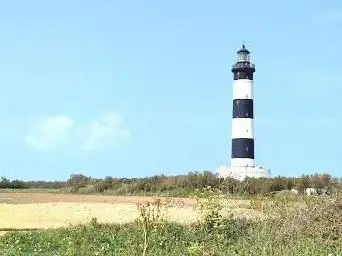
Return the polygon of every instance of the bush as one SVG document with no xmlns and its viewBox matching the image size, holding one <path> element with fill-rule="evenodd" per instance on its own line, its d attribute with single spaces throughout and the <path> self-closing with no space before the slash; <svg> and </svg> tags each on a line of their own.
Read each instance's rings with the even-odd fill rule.
<svg viewBox="0 0 342 256">
<path fill-rule="evenodd" d="M 0 183 L 0 188 L 60 188 L 62 192 L 69 191 L 72 193 L 105 193 L 114 195 L 158 195 L 184 197 L 191 195 L 197 189 L 202 189 L 209 186 L 219 190 L 226 194 L 242 196 L 266 195 L 281 190 L 289 190 L 295 187 L 302 191 L 308 187 L 312 187 L 320 189 L 325 188 L 332 190 L 339 185 L 339 180 L 327 174 L 320 175 L 318 174 L 293 178 L 284 177 L 264 178 L 257 179 L 253 178 L 249 178 L 242 182 L 234 179 L 218 179 L 215 174 L 206 171 L 204 172 L 191 172 L 187 175 L 169 176 L 164 175 L 142 178 L 135 178 L 131 179 L 106 177 L 105 179 L 96 179 L 80 174 L 72 174 L 68 180 L 63 182 L 57 182 L 29 181 L 27 182 L 16 180 L 11 181 L 3 177 Z"/>
</svg>

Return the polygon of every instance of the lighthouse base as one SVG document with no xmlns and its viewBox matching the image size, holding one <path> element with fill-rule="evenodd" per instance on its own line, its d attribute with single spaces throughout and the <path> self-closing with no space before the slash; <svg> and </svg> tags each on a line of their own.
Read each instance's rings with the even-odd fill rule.
<svg viewBox="0 0 342 256">
<path fill-rule="evenodd" d="M 222 166 L 217 169 L 218 178 L 222 178 L 226 179 L 227 178 L 231 178 L 236 179 L 242 181 L 246 178 L 268 178 L 271 176 L 270 172 L 271 171 L 260 166 L 252 167 L 226 167 Z"/>
</svg>

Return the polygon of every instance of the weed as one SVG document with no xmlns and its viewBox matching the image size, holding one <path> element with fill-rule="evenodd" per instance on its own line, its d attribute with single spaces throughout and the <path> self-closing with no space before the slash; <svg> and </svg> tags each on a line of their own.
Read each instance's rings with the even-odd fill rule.
<svg viewBox="0 0 342 256">
<path fill-rule="evenodd" d="M 166 207 L 162 205 L 160 199 L 156 199 L 155 202 L 151 203 L 139 204 L 138 207 L 139 213 L 139 217 L 137 220 L 138 224 L 142 225 L 144 237 L 144 242 L 142 256 L 145 256 L 148 247 L 149 241 L 150 235 L 151 237 L 151 232 L 155 231 L 162 221 L 165 220 L 165 212 L 162 210 L 167 208 Z"/>
</svg>

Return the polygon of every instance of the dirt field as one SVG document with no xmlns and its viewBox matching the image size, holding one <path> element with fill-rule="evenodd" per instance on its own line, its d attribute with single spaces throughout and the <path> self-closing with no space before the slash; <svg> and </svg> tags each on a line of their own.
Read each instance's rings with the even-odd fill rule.
<svg viewBox="0 0 342 256">
<path fill-rule="evenodd" d="M 75 203 L 73 202 L 82 203 L 108 203 L 112 204 L 121 203 L 135 203 L 153 202 L 157 197 L 135 196 L 121 196 L 99 195 L 86 195 L 68 194 L 46 193 L 29 193 L 25 192 L 19 193 L 0 193 L 0 203 L 6 203 L 15 204 L 19 203 L 22 204 L 35 203 L 33 204 L 42 203 L 49 203 L 64 202 Z M 197 202 L 193 199 L 185 198 L 171 198 L 169 199 L 181 205 L 193 205 Z M 161 198 L 162 200 L 166 200 L 165 198 Z"/>
<path fill-rule="evenodd" d="M 99 222 L 114 223 L 125 223 L 133 221 L 138 217 L 137 203 L 152 202 L 158 197 L 126 196 L 84 195 L 59 194 L 37 193 L 0 193 L 0 235 L 9 229 L 41 229 L 62 227 L 71 224 L 76 224 L 88 222 L 91 218 L 96 217 Z M 171 207 L 167 209 L 168 220 L 186 223 L 196 220 L 197 215 L 193 208 L 197 202 L 193 199 L 183 198 L 161 198 L 161 201 L 171 203 Z M 225 205 L 237 216 L 256 217 L 259 213 L 247 208 L 248 201 L 242 200 L 226 200 Z"/>
</svg>

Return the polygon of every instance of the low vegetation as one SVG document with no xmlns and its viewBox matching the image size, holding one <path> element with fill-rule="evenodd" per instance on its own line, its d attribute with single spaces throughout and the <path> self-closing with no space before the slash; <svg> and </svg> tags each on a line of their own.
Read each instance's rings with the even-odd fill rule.
<svg viewBox="0 0 342 256">
<path fill-rule="evenodd" d="M 191 256 L 208 255 L 245 255 L 252 256 L 275 255 L 279 256 L 292 255 L 329 255 L 333 256 L 342 255 L 342 194 L 336 189 L 331 195 L 323 197 L 312 197 L 282 195 L 277 197 L 271 197 L 259 196 L 251 198 L 250 207 L 263 212 L 263 218 L 253 219 L 235 218 L 231 215 L 222 215 L 222 198 L 225 197 L 223 192 L 217 188 L 207 187 L 208 188 L 194 190 L 194 195 L 197 200 L 196 210 L 200 213 L 197 222 L 186 225 L 181 225 L 168 221 L 167 216 L 168 206 L 158 200 L 153 203 L 138 204 L 140 215 L 133 223 L 121 225 L 103 224 L 94 219 L 88 224 L 53 230 L 30 232 L 18 232 L 8 233 L 0 239 L 0 247 L 1 255 L 7 256 L 34 255 L 54 256 L 63 255 L 80 255 L 84 256 L 97 255 L 149 255 L 154 256 L 163 255 L 187 255 Z"/>
<path fill-rule="evenodd" d="M 269 194 L 276 191 L 285 190 L 296 188 L 301 192 L 306 188 L 310 187 L 317 188 L 326 188 L 330 189 L 342 181 L 327 174 L 305 175 L 301 177 L 276 177 L 268 179 L 248 179 L 242 182 L 232 179 L 218 179 L 215 174 L 206 171 L 204 172 L 191 172 L 186 175 L 168 176 L 163 175 L 144 178 L 133 178 L 131 179 L 107 177 L 103 179 L 97 179 L 80 174 L 72 174 L 67 181 L 25 181 L 15 180 L 11 181 L 3 177 L 0 182 L 0 188 L 21 189 L 48 189 L 57 192 L 70 193 L 93 194 L 99 193 L 103 194 L 120 195 L 149 195 L 172 196 L 187 197 L 192 195 L 194 190 L 209 187 L 221 190 L 224 194 L 241 195 L 262 195 Z"/>
</svg>

